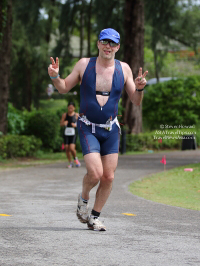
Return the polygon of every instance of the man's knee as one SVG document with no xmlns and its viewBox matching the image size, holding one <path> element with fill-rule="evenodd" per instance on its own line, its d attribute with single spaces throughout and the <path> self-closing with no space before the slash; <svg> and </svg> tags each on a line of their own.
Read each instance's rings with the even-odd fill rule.
<svg viewBox="0 0 200 266">
<path fill-rule="evenodd" d="M 107 183 L 112 183 L 114 179 L 114 173 L 104 173 L 101 179 L 102 182 Z"/>
<path fill-rule="evenodd" d="M 88 173 L 88 176 L 95 182 L 97 182 L 101 179 L 103 174 L 103 170 L 101 169 L 92 169 L 94 170 L 90 170 Z"/>
</svg>

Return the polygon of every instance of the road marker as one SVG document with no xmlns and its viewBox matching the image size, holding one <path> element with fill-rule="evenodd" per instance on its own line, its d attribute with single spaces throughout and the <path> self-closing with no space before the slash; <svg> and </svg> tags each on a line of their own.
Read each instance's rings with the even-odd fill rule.
<svg viewBox="0 0 200 266">
<path fill-rule="evenodd" d="M 130 213 L 122 213 L 123 215 L 132 216 L 136 216 L 136 214 Z"/>
<path fill-rule="evenodd" d="M 10 216 L 12 215 L 4 214 L 0 214 L 0 216 Z"/>
</svg>

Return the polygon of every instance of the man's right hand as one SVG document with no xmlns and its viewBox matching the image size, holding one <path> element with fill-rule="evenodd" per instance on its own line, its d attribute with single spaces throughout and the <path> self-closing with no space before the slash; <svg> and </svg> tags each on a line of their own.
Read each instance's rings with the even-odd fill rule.
<svg viewBox="0 0 200 266">
<path fill-rule="evenodd" d="M 56 59 L 56 63 L 53 58 L 54 57 L 50 57 L 51 63 L 53 63 L 49 65 L 48 69 L 48 73 L 50 77 L 57 77 L 59 73 L 59 60 L 57 56 Z"/>
</svg>

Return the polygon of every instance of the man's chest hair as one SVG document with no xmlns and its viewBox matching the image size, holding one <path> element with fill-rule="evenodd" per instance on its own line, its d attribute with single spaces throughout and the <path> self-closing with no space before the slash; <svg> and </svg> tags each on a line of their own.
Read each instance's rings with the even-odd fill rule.
<svg viewBox="0 0 200 266">
<path fill-rule="evenodd" d="M 98 70 L 96 74 L 96 90 L 99 91 L 111 91 L 113 78 L 114 68 L 113 69 L 105 70 L 101 71 L 101 69 Z"/>
</svg>

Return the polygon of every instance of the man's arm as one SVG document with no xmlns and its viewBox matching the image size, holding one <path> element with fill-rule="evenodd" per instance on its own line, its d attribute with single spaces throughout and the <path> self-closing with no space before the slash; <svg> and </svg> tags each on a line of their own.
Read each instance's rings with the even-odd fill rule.
<svg viewBox="0 0 200 266">
<path fill-rule="evenodd" d="M 48 71 L 49 75 L 52 79 L 52 81 L 57 90 L 62 94 L 67 93 L 79 82 L 81 77 L 80 78 L 81 67 L 83 67 L 85 62 L 84 58 L 78 61 L 75 66 L 71 74 L 64 79 L 60 78 L 59 73 L 59 60 L 60 59 L 56 58 L 56 63 L 52 57 L 50 58 L 52 63 L 52 64 L 49 65 Z"/>
<path fill-rule="evenodd" d="M 134 83 L 132 71 L 128 65 L 129 64 L 123 63 L 123 67 L 126 79 L 125 82 L 125 88 L 128 95 L 132 103 L 133 103 L 136 105 L 140 105 L 142 101 L 143 97 L 143 91 L 138 91 L 143 89 L 146 84 L 146 81 L 145 76 L 147 75 L 148 71 L 146 71 L 142 76 L 142 68 L 139 69 L 139 73 L 137 78 L 136 78 Z M 136 91 L 136 88 L 139 89 L 137 90 Z"/>
</svg>

